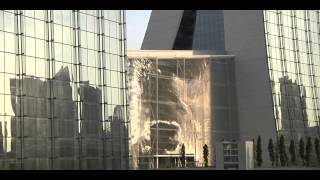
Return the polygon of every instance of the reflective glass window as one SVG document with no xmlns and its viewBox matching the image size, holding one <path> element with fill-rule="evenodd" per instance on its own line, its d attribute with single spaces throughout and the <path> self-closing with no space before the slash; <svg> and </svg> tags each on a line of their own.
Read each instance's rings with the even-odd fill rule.
<svg viewBox="0 0 320 180">
<path fill-rule="evenodd" d="M 72 39 L 72 35 L 71 32 L 72 34 L 72 29 L 68 27 L 63 27 L 63 43 L 68 44 L 72 44 L 71 37 Z"/>
<path fill-rule="evenodd" d="M 117 37 L 117 23 L 109 21 L 110 29 L 110 37 Z"/>
<path fill-rule="evenodd" d="M 67 45 L 63 45 L 63 61 L 65 62 L 72 63 L 72 59 L 73 51 L 72 46 Z"/>
<path fill-rule="evenodd" d="M 58 24 L 62 24 L 62 13 L 61 12 L 63 11 L 59 10 L 56 10 L 58 11 L 54 11 L 54 23 Z"/>
<path fill-rule="evenodd" d="M 0 72 L 4 72 L 4 65 L 5 67 L 4 58 L 4 53 L 2 52 L 0 52 Z"/>
<path fill-rule="evenodd" d="M 88 53 L 87 55 L 88 51 L 89 50 L 82 48 L 80 52 L 81 54 L 81 60 L 80 60 L 82 65 L 88 65 Z"/>
<path fill-rule="evenodd" d="M 15 43 L 16 43 L 15 39 L 15 35 L 11 33 L 4 33 L 4 41 L 5 39 L 4 44 L 5 44 L 4 48 L 5 46 L 4 50 L 7 52 L 15 53 Z"/>
<path fill-rule="evenodd" d="M 4 94 L 4 73 L 2 72 L 0 72 L 0 95 L 3 99 L 2 95 Z M 4 103 L 5 102 L 1 101 L 0 102 Z M 0 105 L 2 108 L 3 106 Z M 1 113 L 1 109 L 0 111 Z"/>
<path fill-rule="evenodd" d="M 80 31 L 81 46 L 81 47 L 86 48 L 88 47 L 87 38 L 87 33 L 84 31 Z"/>
<path fill-rule="evenodd" d="M 25 16 L 29 17 L 34 18 L 34 12 L 35 14 L 34 10 L 25 10 L 24 13 Z"/>
<path fill-rule="evenodd" d="M 93 33 L 89 33 L 88 31 L 87 36 L 88 49 L 95 49 L 95 34 Z"/>
<path fill-rule="evenodd" d="M 2 51 L 3 53 L 4 49 L 4 32 L 0 31 L 0 51 Z"/>
<path fill-rule="evenodd" d="M 79 15 L 80 23 L 80 29 L 83 30 L 87 30 L 87 19 L 86 21 L 87 17 L 85 14 L 80 13 Z"/>
<path fill-rule="evenodd" d="M 90 50 L 86 51 L 88 52 L 88 66 L 96 67 L 96 51 Z"/>
<path fill-rule="evenodd" d="M 4 28 L 4 23 L 3 25 L 4 21 L 4 12 L 2 11 L 0 11 L 0 30 L 3 30 Z"/>
<path fill-rule="evenodd" d="M 119 49 L 118 50 L 119 46 L 119 40 L 118 39 L 110 38 L 110 53 L 117 54 Z"/>
<path fill-rule="evenodd" d="M 25 38 L 25 45 L 26 43 L 25 47 L 25 51 L 26 55 L 35 57 L 35 40 L 34 38 L 26 37 Z"/>
<path fill-rule="evenodd" d="M 35 62 L 35 58 L 33 57 L 27 57 L 25 58 L 26 64 L 26 75 L 34 76 L 35 74 L 36 69 Z"/>
<path fill-rule="evenodd" d="M 14 15 L 13 13 L 5 12 L 4 13 L 4 17 L 3 15 L 4 19 L 3 18 L 4 22 L 4 29 L 5 31 L 14 33 L 15 32 L 14 29 Z"/>
<path fill-rule="evenodd" d="M 116 107 L 124 108 L 125 104 L 122 101 L 119 82 L 125 78 L 121 79 L 116 57 L 125 55 L 118 51 L 113 49 L 115 61 L 113 65 L 115 78 L 111 82 L 110 72 L 102 69 L 100 62 L 107 63 L 110 69 L 110 58 L 106 59 L 105 56 L 98 56 L 102 49 L 98 48 L 98 42 L 104 39 L 109 43 L 109 35 L 97 36 L 99 25 L 101 10 L 76 11 L 68 10 L 15 10 L 6 11 L 0 10 L 0 136 L 6 134 L 4 149 L 0 153 L 0 165 L 0 169 L 101 169 L 105 167 L 111 170 L 114 166 L 111 161 L 107 164 L 102 159 L 108 154 L 110 159 L 119 159 L 123 164 L 128 163 L 126 159 L 130 156 L 127 150 L 118 150 L 118 147 L 112 147 L 114 152 L 110 151 L 103 151 L 104 140 L 109 144 L 118 140 L 120 136 L 110 136 L 112 129 L 109 122 L 109 131 L 107 132 L 106 124 L 115 113 Z M 108 97 L 112 106 L 106 105 L 108 112 L 102 111 L 102 96 Z M 104 78 L 101 71 L 105 71 L 109 79 L 104 88 L 99 86 Z M 115 152 L 121 152 L 121 158 L 114 156 Z M 113 39 L 120 39 L 118 31 Z M 83 153 L 79 156 L 79 146 L 83 149 Z M 78 136 L 83 137 L 86 141 L 79 141 Z M 102 47 L 104 51 L 109 52 L 109 45 L 106 49 Z M 108 17 L 109 11 L 105 11 Z M 108 135 L 107 141 L 104 135 Z M 104 123 L 102 117 L 106 118 Z"/>
<path fill-rule="evenodd" d="M 54 28 L 54 40 L 57 42 L 62 42 L 62 26 L 60 25 L 56 25 L 55 23 Z"/>
<path fill-rule="evenodd" d="M 36 71 L 36 76 L 39 77 L 45 78 L 46 77 L 47 65 L 47 61 L 43 59 L 36 59 L 36 68 L 37 66 Z"/>
<path fill-rule="evenodd" d="M 63 20 L 63 24 L 70 27 L 72 26 L 71 20 L 72 22 L 72 14 L 71 10 L 63 10 L 62 12 Z"/>
<path fill-rule="evenodd" d="M 42 20 L 46 19 L 45 18 L 45 11 L 43 10 L 35 10 L 35 18 Z"/>
<path fill-rule="evenodd" d="M 15 55 L 10 53 L 5 53 L 5 72 L 13 74 L 15 74 L 16 70 L 15 72 L 16 62 Z"/>
<path fill-rule="evenodd" d="M 43 58 L 45 58 L 45 47 L 46 49 L 45 45 L 45 41 L 43 40 L 36 39 L 36 57 Z"/>
<path fill-rule="evenodd" d="M 35 21 L 35 30 L 36 38 L 45 39 L 45 23 L 44 21 L 36 20 Z"/>
<path fill-rule="evenodd" d="M 24 22 L 25 20 L 25 34 L 28 36 L 34 37 L 35 31 L 35 20 L 32 18 L 25 17 Z"/>
<path fill-rule="evenodd" d="M 96 25 L 95 20 L 96 20 L 95 17 L 91 16 L 86 16 L 87 18 L 87 31 L 91 32 L 95 32 L 95 23 Z"/>
<path fill-rule="evenodd" d="M 62 55 L 62 47 L 63 49 L 62 44 L 58 43 L 54 43 L 54 50 L 55 54 L 53 55 L 55 55 L 55 59 L 60 60 L 58 61 L 62 61 L 63 60 Z"/>
</svg>

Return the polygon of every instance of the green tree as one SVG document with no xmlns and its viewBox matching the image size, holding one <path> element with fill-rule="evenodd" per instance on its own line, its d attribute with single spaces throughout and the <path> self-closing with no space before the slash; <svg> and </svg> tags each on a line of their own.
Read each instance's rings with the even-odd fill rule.
<svg viewBox="0 0 320 180">
<path fill-rule="evenodd" d="M 302 137 L 299 141 L 299 155 L 302 161 L 303 165 L 305 165 L 305 148 L 304 150 L 305 147 L 303 138 Z"/>
<path fill-rule="evenodd" d="M 290 142 L 289 150 L 291 159 L 291 163 L 294 164 L 295 164 L 296 160 L 296 156 L 295 145 L 293 138 Z"/>
<path fill-rule="evenodd" d="M 268 148 L 270 161 L 272 162 L 272 166 L 274 166 L 275 159 L 275 155 L 273 141 L 271 138 L 269 139 Z"/>
<path fill-rule="evenodd" d="M 320 165 L 320 148 L 319 139 L 316 137 L 314 141 L 315 149 L 316 156 L 317 158 L 318 165 Z"/>
<path fill-rule="evenodd" d="M 312 151 L 312 142 L 311 137 L 308 137 L 307 139 L 306 148 L 306 152 L 305 157 L 306 165 L 309 166 L 310 164 L 311 157 Z"/>
<path fill-rule="evenodd" d="M 186 161 L 185 152 L 185 147 L 184 143 L 183 143 L 180 150 L 180 155 L 181 155 L 180 159 L 182 167 L 185 167 L 185 159 Z"/>
<path fill-rule="evenodd" d="M 261 166 L 263 162 L 262 155 L 262 149 L 261 142 L 261 138 L 262 137 L 258 136 L 257 144 L 256 153 L 256 158 L 257 166 L 259 167 Z"/>
<path fill-rule="evenodd" d="M 208 158 L 209 152 L 207 144 L 206 143 L 203 147 L 203 156 L 205 164 L 205 167 L 208 167 Z"/>
<path fill-rule="evenodd" d="M 285 148 L 285 140 L 283 135 L 280 136 L 279 148 L 280 162 L 281 166 L 286 166 L 288 161 L 288 160 Z"/>
</svg>

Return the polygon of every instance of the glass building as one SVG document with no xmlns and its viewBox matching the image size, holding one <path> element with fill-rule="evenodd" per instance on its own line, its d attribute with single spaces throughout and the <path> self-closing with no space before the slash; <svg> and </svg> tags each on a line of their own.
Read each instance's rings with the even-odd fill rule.
<svg viewBox="0 0 320 180">
<path fill-rule="evenodd" d="M 240 170 L 248 167 L 246 156 L 250 150 L 245 146 L 261 136 L 263 152 L 268 152 L 268 142 L 271 137 L 275 143 L 282 134 L 288 146 L 291 139 L 298 145 L 300 138 L 305 140 L 309 136 L 313 138 L 320 136 L 320 83 L 320 14 L 320 10 L 179 10 L 175 11 L 163 10 L 156 10 L 152 12 L 141 49 L 146 50 L 219 50 L 235 55 L 235 84 L 237 104 L 237 117 L 234 122 L 238 121 L 239 127 L 239 164 Z M 264 167 L 271 167 L 269 160 L 268 153 L 263 153 Z M 217 121 L 225 121 L 225 118 L 221 118 Z M 298 158 L 299 163 L 303 161 Z"/>
<path fill-rule="evenodd" d="M 315 136 L 319 133 L 319 129 L 320 107 L 320 47 L 319 10 L 269 10 L 264 12 L 264 16 L 265 34 L 268 58 L 268 66 L 272 91 L 275 118 L 277 125 L 277 130 L 287 137 L 297 139 L 306 136 Z"/>
<path fill-rule="evenodd" d="M 125 18 L 124 11 L 115 10 L 0 10 L 0 169 L 128 169 L 130 165 L 129 160 L 129 154 L 128 123 L 126 115 L 127 110 L 125 57 L 126 53 L 125 30 Z"/>
<path fill-rule="evenodd" d="M 183 167 L 183 162 L 180 151 L 183 144 L 185 147 L 186 158 L 185 163 L 187 167 L 204 167 L 203 150 L 203 146 L 207 144 L 210 156 L 208 158 L 210 166 L 216 166 L 216 143 L 225 140 L 236 141 L 238 138 L 238 125 L 234 119 L 236 119 L 236 104 L 234 86 L 234 62 L 233 56 L 226 55 L 222 52 L 214 52 L 210 51 L 204 52 L 171 50 L 173 51 L 141 51 L 128 51 L 128 83 L 129 107 L 128 112 L 132 130 L 130 135 L 132 144 L 133 169 L 171 168 L 176 168 Z M 224 118 L 224 122 L 219 120 Z"/>
</svg>

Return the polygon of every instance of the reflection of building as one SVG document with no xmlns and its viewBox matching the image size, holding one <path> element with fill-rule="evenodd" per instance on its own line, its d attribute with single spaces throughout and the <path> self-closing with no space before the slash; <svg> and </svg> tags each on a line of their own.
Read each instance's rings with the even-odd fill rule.
<svg viewBox="0 0 320 180">
<path fill-rule="evenodd" d="M 306 87 L 300 87 L 297 82 L 294 82 L 286 76 L 279 79 L 281 96 L 280 100 L 281 118 L 277 117 L 282 122 L 278 122 L 279 133 L 280 132 L 289 138 L 293 138 L 297 141 L 301 138 L 308 136 L 317 136 L 319 130 L 317 126 L 309 126 L 308 119 L 306 91 Z M 278 109 L 276 110 L 277 114 L 279 114 Z"/>
<path fill-rule="evenodd" d="M 75 165 L 74 160 L 76 156 L 75 151 L 76 144 L 73 139 L 77 134 L 77 123 L 74 121 L 75 117 L 75 102 L 72 101 L 72 89 L 70 85 L 67 81 L 70 80 L 68 68 L 61 68 L 59 72 L 54 76 L 53 87 L 51 90 L 49 81 L 44 81 L 34 78 L 25 78 L 21 80 L 11 79 L 11 89 L 17 89 L 16 85 L 24 83 L 24 86 L 21 93 L 25 97 L 20 100 L 24 103 L 18 102 L 15 96 L 12 96 L 12 101 L 17 103 L 13 104 L 13 109 L 16 113 L 19 109 L 23 109 L 23 117 L 13 117 L 11 121 L 11 135 L 16 138 L 12 139 L 11 148 L 11 152 L 16 154 L 16 156 L 20 154 L 20 149 L 23 148 L 25 157 L 32 158 L 24 164 L 24 168 L 29 169 L 45 169 L 49 168 L 48 159 L 55 157 L 55 166 L 59 169 L 74 169 Z M 21 129 L 23 131 L 25 143 L 20 144 L 21 138 Z M 53 142 L 55 145 L 55 150 L 50 152 Z M 54 97 L 51 102 L 49 98 L 51 92 Z M 52 126 L 53 130 L 47 129 Z M 53 117 L 49 115 L 53 113 Z"/>
<path fill-rule="evenodd" d="M 278 125 L 281 132 L 288 138 L 294 138 L 297 142 L 300 138 L 305 136 L 305 126 L 307 126 L 307 118 L 306 114 L 304 110 L 306 108 L 305 87 L 300 91 L 299 85 L 295 82 L 294 82 L 286 76 L 279 79 L 281 96 L 280 103 L 281 115 L 279 114 L 278 109 L 276 111 L 281 120 Z"/>
<path fill-rule="evenodd" d="M 24 164 L 26 169 L 39 168 L 39 169 L 48 167 L 39 165 L 46 162 L 46 159 L 50 157 L 48 148 L 50 147 L 50 143 L 47 139 L 48 136 L 52 137 L 51 132 L 48 132 L 47 128 L 51 122 L 47 115 L 50 113 L 50 106 L 48 98 L 49 88 L 49 83 L 35 78 L 29 77 L 31 78 L 24 78 L 23 80 L 15 79 L 10 79 L 12 104 L 13 111 L 18 115 L 19 114 L 21 116 L 16 116 L 11 118 L 11 136 L 16 138 L 11 139 L 11 155 L 17 157 L 21 157 L 22 153 L 20 149 L 24 148 L 24 156 L 29 158 L 31 157 L 35 157 L 35 160 L 30 160 Z M 12 95 L 19 93 L 15 90 L 19 90 L 19 86 L 22 82 L 25 83 L 23 88 L 21 90 L 21 97 Z M 24 143 L 21 142 L 25 139 Z M 20 168 L 16 166 L 15 168 Z"/>
<path fill-rule="evenodd" d="M 234 86 L 234 78 L 232 74 L 233 68 L 233 56 L 223 55 L 223 52 L 179 51 L 129 51 L 128 55 L 129 59 L 129 92 L 130 102 L 129 117 L 131 120 L 131 133 L 133 148 L 133 157 L 136 168 L 151 168 L 156 167 L 161 168 L 178 166 L 177 158 L 182 144 L 185 144 L 186 152 L 188 155 L 188 161 L 197 161 L 195 162 L 188 162 L 189 165 L 196 163 L 199 165 L 203 164 L 203 146 L 207 144 L 210 152 L 209 163 L 213 167 L 215 164 L 214 154 L 215 142 L 219 142 L 225 140 L 233 141 L 238 139 L 238 128 L 236 116 Z"/>
<path fill-rule="evenodd" d="M 107 135 L 113 122 L 109 121 L 108 117 L 113 115 L 113 106 L 122 107 L 122 121 L 127 128 L 128 124 L 126 116 L 126 84 L 125 79 L 126 75 L 124 63 L 125 57 L 124 11 L 116 10 L 0 10 L 0 19 L 7 19 L 2 24 L 0 30 L 0 143 L 0 169 L 113 169 L 112 159 L 118 159 L 108 152 L 109 144 L 119 141 Z M 127 150 L 120 156 L 129 160 L 129 151 Z M 125 166 L 119 166 L 118 169 L 129 169 L 128 162 Z M 129 143 L 127 137 L 120 143 Z M 123 136 L 129 136 L 124 131 Z"/>
<path fill-rule="evenodd" d="M 119 169 L 128 168 L 129 166 L 129 160 L 128 155 L 129 151 L 128 136 L 128 129 L 126 124 L 124 120 L 124 111 L 122 106 L 117 105 L 114 109 L 113 115 L 111 118 L 111 136 L 113 141 L 112 142 L 112 153 L 113 161 L 112 165 L 113 169 Z"/>
<path fill-rule="evenodd" d="M 72 88 L 69 82 L 70 82 L 69 69 L 67 67 L 62 68 L 55 74 L 53 83 L 52 85 L 54 91 L 50 90 L 54 97 L 55 97 L 51 103 L 53 103 L 53 113 L 54 115 L 51 122 L 54 127 L 52 134 L 55 137 L 53 142 L 55 147 L 54 156 L 57 160 L 57 169 L 75 169 L 76 165 L 74 161 L 76 157 L 76 153 L 77 145 L 73 138 L 77 136 L 78 123 L 75 121 L 76 117 L 76 104 L 72 98 Z M 47 114 L 50 115 L 50 107 L 49 105 Z M 47 88 L 47 94 L 49 94 L 49 88 Z M 26 103 L 27 106 L 33 103 Z M 30 128 L 29 131 L 33 131 Z M 37 168 L 41 168 L 41 164 L 40 166 Z M 34 115 L 37 117 L 37 114 Z M 44 132 L 47 130 L 43 130 Z M 46 86 L 49 87 L 50 85 Z M 49 82 L 46 83 L 49 84 Z"/>
<path fill-rule="evenodd" d="M 100 157 L 102 154 L 102 146 L 103 142 L 99 139 L 102 137 L 103 130 L 102 123 L 101 94 L 101 89 L 93 87 L 89 85 L 89 82 L 85 82 L 84 84 L 80 85 L 79 92 L 81 103 L 81 118 L 80 137 L 84 139 L 82 139 L 81 153 L 84 158 L 83 162 L 81 163 L 83 169 L 102 169 L 102 165 L 103 161 Z"/>
<path fill-rule="evenodd" d="M 0 157 L 2 157 L 4 152 L 4 142 L 5 144 L 4 140 L 4 136 L 5 138 L 3 131 L 2 133 L 2 128 L 0 128 Z M 3 127 L 1 125 L 1 121 L 0 123 L 0 127 Z"/>
<path fill-rule="evenodd" d="M 319 98 L 320 94 L 319 37 L 319 10 L 258 10 L 254 11 L 220 10 L 194 10 L 156 11 L 152 12 L 141 50 L 221 50 L 235 55 L 235 84 L 237 104 L 237 118 L 239 122 L 239 160 L 241 169 L 245 169 L 245 142 L 256 138 L 260 135 L 263 143 L 263 151 L 266 152 L 269 138 L 275 139 L 281 134 L 285 135 L 287 142 L 292 138 L 296 140 L 302 136 L 319 136 L 320 102 Z M 263 153 L 264 166 L 271 166 L 267 153 Z"/>
</svg>

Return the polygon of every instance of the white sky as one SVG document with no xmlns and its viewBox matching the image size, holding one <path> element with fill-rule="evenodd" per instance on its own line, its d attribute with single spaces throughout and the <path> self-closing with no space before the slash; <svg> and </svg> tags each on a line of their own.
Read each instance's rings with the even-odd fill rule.
<svg viewBox="0 0 320 180">
<path fill-rule="evenodd" d="M 127 49 L 140 49 L 144 36 L 148 23 L 151 12 L 151 10 L 126 10 L 126 14 L 127 32 Z"/>
</svg>

